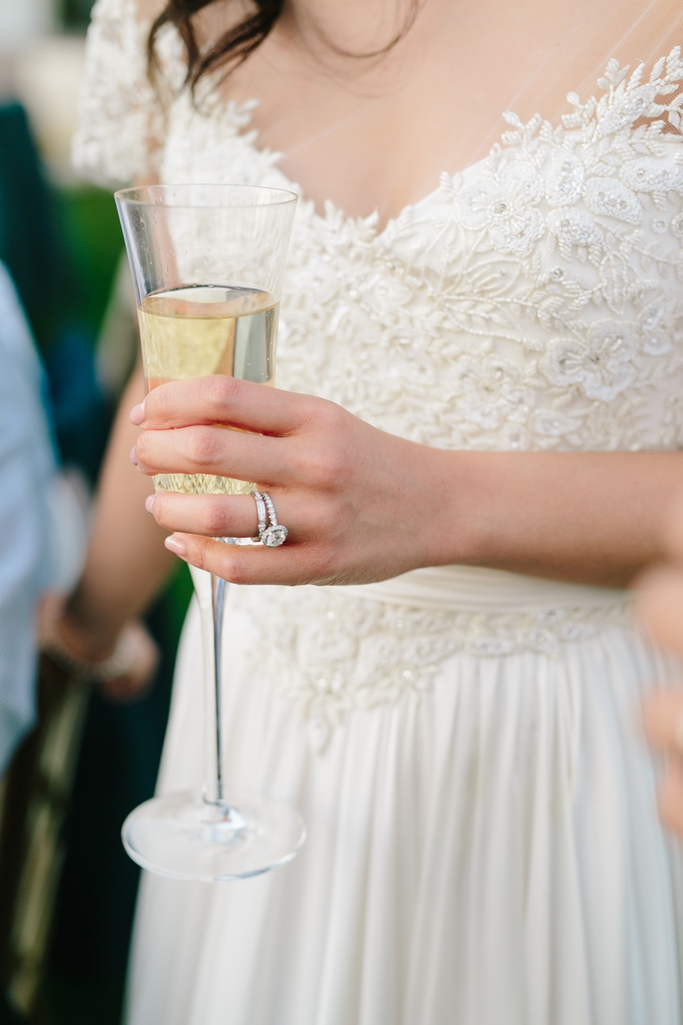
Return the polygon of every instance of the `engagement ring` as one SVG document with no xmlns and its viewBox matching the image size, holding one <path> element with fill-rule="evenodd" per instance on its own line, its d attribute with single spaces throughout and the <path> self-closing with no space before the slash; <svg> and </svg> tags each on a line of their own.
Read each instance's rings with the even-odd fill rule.
<svg viewBox="0 0 683 1025">
<path fill-rule="evenodd" d="M 256 504 L 258 520 L 258 538 L 265 547 L 278 547 L 284 543 L 288 535 L 288 531 L 286 527 L 278 522 L 273 502 L 270 496 L 266 492 L 253 491 L 252 494 Z M 266 520 L 266 514 L 269 521 L 268 526 Z"/>
</svg>

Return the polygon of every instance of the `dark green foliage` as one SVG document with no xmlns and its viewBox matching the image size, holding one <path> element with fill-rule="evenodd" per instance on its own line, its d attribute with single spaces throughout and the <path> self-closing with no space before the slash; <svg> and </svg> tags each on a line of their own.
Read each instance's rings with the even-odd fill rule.
<svg viewBox="0 0 683 1025">
<path fill-rule="evenodd" d="M 68 28 L 85 28 L 88 24 L 94 0 L 61 0 L 60 7 L 60 13 L 62 24 Z"/>
</svg>

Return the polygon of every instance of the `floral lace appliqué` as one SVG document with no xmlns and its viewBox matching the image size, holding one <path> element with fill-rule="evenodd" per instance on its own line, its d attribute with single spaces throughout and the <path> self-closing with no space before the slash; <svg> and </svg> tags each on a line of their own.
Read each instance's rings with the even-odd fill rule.
<svg viewBox="0 0 683 1025">
<path fill-rule="evenodd" d="M 248 613 L 256 642 L 249 646 L 258 654 L 258 674 L 276 681 L 278 692 L 296 704 L 308 724 L 314 747 L 323 748 L 334 728 L 342 723 L 347 713 L 394 703 L 410 693 L 418 696 L 427 691 L 445 661 L 458 652 L 494 659 L 527 651 L 559 658 L 564 644 L 584 640 L 609 625 L 625 626 L 629 621 L 628 605 L 622 603 L 596 608 L 549 608 L 541 611 L 510 613 L 457 611 L 449 609 L 427 609 L 356 597 L 325 589 L 291 589 L 267 588 L 241 589 L 240 607 Z"/>
<path fill-rule="evenodd" d="M 324 394 L 386 430 L 443 448 L 604 450 L 678 447 L 683 439 L 683 425 L 663 397 L 683 387 L 683 140 L 663 129 L 680 126 L 682 67 L 679 48 L 656 64 L 646 82 L 642 66 L 629 76 L 612 61 L 600 85 L 605 94 L 582 105 L 570 96 L 575 108 L 558 130 L 538 117 L 525 126 L 514 114 L 506 115 L 513 128 L 487 160 L 454 177 L 442 175 L 440 192 L 409 209 L 377 236 L 372 219 L 352 221 L 330 208 L 325 219 L 303 210 L 283 308 L 282 379 L 287 387 Z"/>
<path fill-rule="evenodd" d="M 415 441 L 444 448 L 560 450 L 678 448 L 683 442 L 683 418 L 677 397 L 683 390 L 683 141 L 680 135 L 683 71 L 679 47 L 646 71 L 644 64 L 631 72 L 610 61 L 596 95 L 583 102 L 570 93 L 571 111 L 557 128 L 538 116 L 526 124 L 509 112 L 510 129 L 488 158 L 454 176 L 442 174 L 440 188 L 377 232 L 375 216 L 353 220 L 327 203 L 324 217 L 303 201 L 297 216 L 281 310 L 278 382 L 282 387 L 323 395 L 379 427 Z M 135 21 L 135 0 L 97 0 L 91 32 L 87 85 L 76 149 L 81 165 L 120 177 L 159 166 L 164 180 L 240 182 L 293 187 L 278 168 L 279 155 L 258 147 L 257 133 L 249 129 L 250 106 L 223 102 L 208 78 L 194 104 L 183 84 L 182 43 L 171 28 L 160 42 L 166 92 L 163 104 L 146 80 L 145 27 Z"/>
<path fill-rule="evenodd" d="M 377 217 L 350 219 L 328 202 L 322 217 L 308 201 L 299 204 L 283 293 L 278 344 L 278 385 L 325 396 L 386 431 L 444 449 L 567 451 L 673 449 L 683 446 L 683 140 L 681 132 L 683 64 L 677 47 L 647 72 L 643 65 L 631 72 L 610 61 L 597 95 L 584 102 L 570 94 L 571 111 L 559 128 L 536 116 L 527 125 L 508 113 L 509 130 L 487 158 L 456 175 L 442 174 L 438 189 L 377 231 Z M 497 657 L 524 650 L 548 653 L 624 617 L 623 609 L 556 609 L 517 615 L 415 609 L 333 593 L 260 589 L 252 616 L 260 665 L 303 712 L 320 745 L 349 710 L 374 706 L 428 690 L 442 663 L 458 651 Z M 278 168 L 278 154 L 259 148 L 257 134 L 249 128 L 250 106 L 222 102 L 209 79 L 195 104 L 183 86 L 182 45 L 171 29 L 161 42 L 167 90 L 162 103 L 146 79 L 145 27 L 135 23 L 134 0 L 97 0 L 90 38 L 86 90 L 76 149 L 81 166 L 122 179 L 158 166 L 163 181 L 238 182 L 295 188 Z"/>
</svg>

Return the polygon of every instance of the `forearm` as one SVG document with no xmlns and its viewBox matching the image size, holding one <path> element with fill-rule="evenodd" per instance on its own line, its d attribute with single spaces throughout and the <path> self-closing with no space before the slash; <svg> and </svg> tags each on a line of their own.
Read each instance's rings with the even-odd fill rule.
<svg viewBox="0 0 683 1025">
<path fill-rule="evenodd" d="M 568 581 L 615 587 L 627 586 L 639 570 L 661 556 L 661 515 L 683 484 L 683 453 L 460 453 L 440 453 L 433 469 L 441 474 L 443 500 L 434 515 L 434 530 L 445 537 L 432 561 L 437 563 L 460 562 Z M 449 461 L 451 474 L 445 473 Z"/>
<path fill-rule="evenodd" d="M 420 445 L 376 429 L 328 401 L 228 378 L 217 377 L 170 383 L 154 390 L 132 417 L 144 428 L 136 447 L 139 471 L 147 475 L 164 472 L 209 473 L 255 481 L 274 498 L 279 520 L 289 528 L 287 543 L 276 550 L 221 545 L 211 538 L 253 536 L 257 527 L 254 503 L 248 496 L 158 495 L 152 508 L 155 519 L 176 535 L 169 542 L 181 558 L 241 584 L 364 583 L 393 577 L 414 568 L 451 564 L 471 564 L 568 581 L 614 587 L 626 587 L 638 571 L 660 555 L 660 516 L 683 482 L 683 452 L 541 453 L 446 451 Z M 242 431 L 224 430 L 222 424 L 246 428 Z"/>
<path fill-rule="evenodd" d="M 152 481 L 136 473 L 128 455 L 140 431 L 129 422 L 129 411 L 134 404 L 142 400 L 144 389 L 141 370 L 136 370 L 122 398 L 105 459 L 99 486 L 89 550 L 81 581 L 69 601 L 64 626 L 66 636 L 84 657 L 99 657 L 110 651 L 124 623 L 145 609 L 158 591 L 173 564 L 173 558 L 163 545 L 166 533 L 145 511 L 144 500 L 153 490 Z"/>
</svg>

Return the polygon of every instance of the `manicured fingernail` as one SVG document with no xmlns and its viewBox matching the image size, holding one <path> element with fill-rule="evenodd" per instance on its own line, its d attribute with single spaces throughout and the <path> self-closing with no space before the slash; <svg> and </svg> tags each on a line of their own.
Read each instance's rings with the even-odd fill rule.
<svg viewBox="0 0 683 1025">
<path fill-rule="evenodd" d="M 136 448 L 137 447 L 133 446 L 130 453 L 130 460 L 136 467 L 138 464 L 138 460 L 136 454 Z"/>
<path fill-rule="evenodd" d="M 146 498 L 145 503 L 145 507 L 148 512 L 152 514 L 156 495 L 151 495 Z"/>
<path fill-rule="evenodd" d="M 171 535 L 166 538 L 164 543 L 167 549 L 181 558 L 186 558 L 187 552 L 185 544 L 175 535 Z"/>
<path fill-rule="evenodd" d="M 142 424 L 145 418 L 145 403 L 143 402 L 135 406 L 130 413 L 130 420 L 134 425 L 138 425 Z"/>
</svg>

